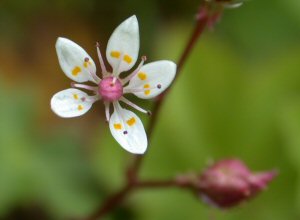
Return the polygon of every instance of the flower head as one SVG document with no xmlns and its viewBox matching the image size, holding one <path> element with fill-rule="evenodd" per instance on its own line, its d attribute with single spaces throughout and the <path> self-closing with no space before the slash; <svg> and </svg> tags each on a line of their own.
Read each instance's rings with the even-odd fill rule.
<svg viewBox="0 0 300 220">
<path fill-rule="evenodd" d="M 256 173 L 252 173 L 242 161 L 234 159 L 227 160 L 223 160 L 216 163 L 204 171 L 197 182 L 198 189 L 202 198 L 208 203 L 215 206 L 222 208 L 229 208 L 235 206 L 244 201 L 253 197 L 258 193 L 266 188 L 269 182 L 277 175 L 277 171 L 271 171 Z"/>
<path fill-rule="evenodd" d="M 141 112 L 149 114 L 149 112 L 136 105 L 123 96 L 127 94 L 131 93 L 140 98 L 145 99 L 153 98 L 159 95 L 170 85 L 174 78 L 176 73 L 176 64 L 171 61 L 163 60 L 150 63 L 143 65 L 147 58 L 142 55 L 139 65 L 125 77 L 121 78 L 119 74 L 130 70 L 136 63 L 138 59 L 139 45 L 139 31 L 138 22 L 136 16 L 131 16 L 119 25 L 114 31 L 109 39 L 106 51 L 106 57 L 113 70 L 110 73 L 106 68 L 100 50 L 100 46 L 97 42 L 97 51 L 101 67 L 102 79 L 96 75 L 96 66 L 94 62 L 84 49 L 69 39 L 59 37 L 56 43 L 56 49 L 60 65 L 64 73 L 72 80 L 76 82 L 71 84 L 73 88 L 66 89 L 55 94 L 51 100 L 51 108 L 60 117 L 68 118 L 80 116 L 86 113 L 96 101 L 100 100 L 104 101 L 106 118 L 109 123 L 109 127 L 113 136 L 124 149 L 135 154 L 143 154 L 147 148 L 147 138 L 145 130 L 141 121 L 136 114 L 122 107 L 120 101 Z M 89 81 L 97 85 L 94 86 L 80 84 Z M 79 89 L 79 88 L 91 91 L 91 96 Z M 112 116 L 110 110 L 113 105 L 113 111 Z"/>
</svg>

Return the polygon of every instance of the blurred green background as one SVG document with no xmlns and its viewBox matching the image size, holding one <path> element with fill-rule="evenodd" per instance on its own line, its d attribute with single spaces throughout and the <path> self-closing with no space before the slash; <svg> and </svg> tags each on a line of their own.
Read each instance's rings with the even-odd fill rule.
<svg viewBox="0 0 300 220">
<path fill-rule="evenodd" d="M 239 9 L 226 11 L 221 21 L 214 29 L 205 33 L 194 49 L 164 106 L 140 175 L 145 178 L 167 178 L 185 172 L 202 170 L 211 159 L 237 157 L 243 160 L 254 170 L 262 170 L 276 168 L 280 169 L 280 176 L 270 185 L 269 189 L 250 202 L 230 211 L 220 211 L 209 208 L 187 192 L 176 189 L 137 191 L 115 212 L 106 218 L 115 220 L 124 219 L 161 220 L 204 219 L 233 220 L 248 219 L 265 220 L 300 219 L 300 12 L 300 0 L 251 0 Z M 141 44 L 140 56 L 146 54 L 149 62 L 160 59 L 177 60 L 193 27 L 195 14 L 200 0 L 182 1 L 178 0 L 152 1 L 123 0 L 117 1 L 83 0 L 48 1 L 44 0 L 1 0 L 0 5 L 0 209 L 0 219 L 35 220 L 65 219 L 71 217 L 83 217 L 91 213 L 105 197 L 123 184 L 123 171 L 133 158 L 113 140 L 104 118 L 103 105 L 99 102 L 83 117 L 71 119 L 59 119 L 50 109 L 50 98 L 54 93 L 69 87 L 70 81 L 60 69 L 54 47 L 57 37 L 62 36 L 72 39 L 88 51 L 96 62 L 95 42 L 99 41 L 104 46 L 113 30 L 120 22 L 133 14 L 137 15 L 140 24 Z M 135 100 L 143 107 L 151 108 L 151 102 Z M 146 124 L 148 118 L 140 115 Z"/>
</svg>

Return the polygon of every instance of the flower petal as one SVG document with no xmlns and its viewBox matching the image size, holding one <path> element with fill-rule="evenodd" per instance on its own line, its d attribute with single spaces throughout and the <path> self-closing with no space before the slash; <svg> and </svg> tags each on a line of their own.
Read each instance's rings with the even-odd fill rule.
<svg viewBox="0 0 300 220">
<path fill-rule="evenodd" d="M 94 62 L 90 56 L 88 55 L 86 51 L 74 42 L 70 40 L 65 38 L 59 37 L 56 43 L 56 49 L 60 65 L 64 73 L 71 79 L 77 82 L 82 82 L 91 81 L 96 83 L 92 76 L 90 72 L 96 73 L 96 67 Z"/>
<path fill-rule="evenodd" d="M 59 92 L 54 95 L 51 100 L 51 108 L 55 114 L 59 116 L 64 118 L 68 118 L 80 116 L 84 114 L 90 109 L 92 105 L 97 99 L 94 97 L 89 96 L 84 92 L 80 90 L 72 88 L 71 88 Z"/>
<path fill-rule="evenodd" d="M 134 15 L 124 21 L 115 29 L 110 38 L 108 42 L 106 53 L 107 60 L 113 68 L 113 72 L 117 75 L 122 72 L 130 69 L 133 67 L 137 60 L 139 49 L 139 28 L 137 19 L 135 15 Z"/>
<path fill-rule="evenodd" d="M 132 92 L 140 98 L 145 99 L 149 99 L 154 97 L 160 94 L 170 85 L 174 78 L 176 73 L 176 64 L 171 61 L 161 60 L 163 61 L 158 61 L 147 64 L 143 66 L 140 70 L 130 81 L 128 86 L 123 89 L 130 91 L 132 89 L 139 92 Z"/>
<path fill-rule="evenodd" d="M 111 117 L 109 123 L 110 130 L 113 136 L 122 147 L 129 152 L 135 154 L 142 154 L 146 151 L 147 145 L 147 138 L 145 130 L 141 121 L 137 115 L 130 111 L 122 108 L 117 101 L 114 105 L 114 112 Z"/>
</svg>

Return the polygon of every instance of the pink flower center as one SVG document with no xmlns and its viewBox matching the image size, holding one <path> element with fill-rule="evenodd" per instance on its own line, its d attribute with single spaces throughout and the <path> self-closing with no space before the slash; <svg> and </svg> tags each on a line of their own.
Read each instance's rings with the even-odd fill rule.
<svg viewBox="0 0 300 220">
<path fill-rule="evenodd" d="M 110 102 L 118 100 L 122 97 L 123 93 L 123 87 L 121 82 L 119 81 L 121 80 L 116 79 L 114 83 L 114 77 L 108 77 L 103 79 L 102 79 L 100 83 L 99 84 L 99 93 L 104 101 L 108 101 Z"/>
</svg>

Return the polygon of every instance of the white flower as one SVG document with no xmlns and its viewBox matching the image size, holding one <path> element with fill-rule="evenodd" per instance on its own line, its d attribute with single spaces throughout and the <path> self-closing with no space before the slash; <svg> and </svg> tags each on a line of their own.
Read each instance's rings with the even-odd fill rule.
<svg viewBox="0 0 300 220">
<path fill-rule="evenodd" d="M 132 93 L 138 97 L 144 99 L 154 98 L 160 94 L 170 85 L 176 74 L 176 65 L 173 61 L 162 60 L 143 65 L 147 57 L 142 56 L 139 66 L 124 78 L 120 79 L 120 73 L 130 70 L 135 64 L 138 58 L 139 44 L 139 31 L 138 22 L 136 16 L 132 16 L 119 25 L 114 31 L 108 42 L 106 53 L 107 60 L 112 67 L 112 72 L 108 72 L 104 64 L 99 47 L 97 43 L 97 51 L 99 58 L 103 78 L 101 80 L 96 74 L 96 67 L 94 62 L 84 49 L 72 41 L 65 38 L 58 38 L 56 45 L 56 49 L 60 65 L 64 73 L 71 79 L 76 82 L 71 84 L 73 88 L 66 89 L 55 94 L 51 100 L 51 108 L 58 116 L 66 118 L 81 116 L 87 112 L 95 101 L 103 100 L 105 107 L 106 118 L 113 136 L 124 149 L 135 154 L 142 154 L 146 151 L 148 142 L 145 130 L 141 121 L 137 115 L 130 111 L 125 109 L 120 105 L 120 101 L 144 113 L 149 113 L 124 97 L 127 93 Z M 80 84 L 80 83 L 89 81 L 96 84 L 96 86 L 92 86 Z M 77 88 L 85 89 L 91 91 L 94 95 L 89 95 Z M 114 110 L 110 117 L 110 109 L 111 103 Z"/>
</svg>

